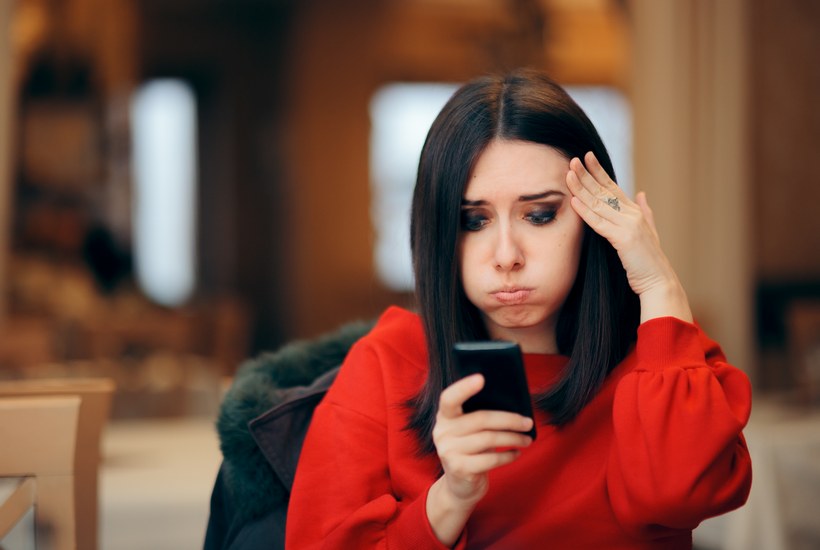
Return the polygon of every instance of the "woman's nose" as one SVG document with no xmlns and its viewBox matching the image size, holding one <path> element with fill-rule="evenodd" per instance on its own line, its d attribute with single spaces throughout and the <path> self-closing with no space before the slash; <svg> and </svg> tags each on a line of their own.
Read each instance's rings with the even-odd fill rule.
<svg viewBox="0 0 820 550">
<path fill-rule="evenodd" d="M 520 269 L 524 266 L 524 257 L 523 252 L 515 236 L 509 227 L 504 228 L 500 228 L 499 231 L 495 249 L 494 261 L 496 270 L 501 271 L 514 271 Z"/>
</svg>

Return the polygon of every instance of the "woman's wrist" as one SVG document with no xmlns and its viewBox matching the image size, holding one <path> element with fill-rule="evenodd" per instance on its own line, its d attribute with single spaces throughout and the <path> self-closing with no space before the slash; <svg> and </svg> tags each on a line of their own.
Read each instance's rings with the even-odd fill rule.
<svg viewBox="0 0 820 550">
<path fill-rule="evenodd" d="M 457 498 L 448 490 L 444 476 L 442 476 L 431 486 L 427 494 L 426 509 L 427 518 L 433 532 L 441 543 L 451 548 L 461 535 L 470 516 L 477 503 L 466 502 Z"/>
<path fill-rule="evenodd" d="M 675 317 L 687 322 L 693 322 L 693 317 L 685 291 L 676 277 L 663 284 L 652 288 L 640 294 L 640 322 L 643 323 L 652 319 L 662 317 Z"/>
</svg>

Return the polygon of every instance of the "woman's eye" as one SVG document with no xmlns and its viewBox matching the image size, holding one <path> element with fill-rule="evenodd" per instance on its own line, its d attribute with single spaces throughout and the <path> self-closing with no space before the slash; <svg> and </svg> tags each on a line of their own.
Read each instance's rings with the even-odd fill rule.
<svg viewBox="0 0 820 550">
<path fill-rule="evenodd" d="M 461 216 L 461 226 L 463 230 L 470 231 L 477 231 L 484 227 L 489 221 L 485 216 L 479 214 L 468 212 L 463 212 Z"/>
<path fill-rule="evenodd" d="M 550 222 L 554 219 L 556 214 L 555 210 L 549 209 L 551 210 L 541 210 L 532 212 L 526 215 L 525 219 L 535 225 L 544 225 Z"/>
</svg>

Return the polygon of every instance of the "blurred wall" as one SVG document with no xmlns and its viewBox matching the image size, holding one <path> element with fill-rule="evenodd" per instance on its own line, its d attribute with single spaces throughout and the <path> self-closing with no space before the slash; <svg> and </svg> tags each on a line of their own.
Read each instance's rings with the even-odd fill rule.
<svg viewBox="0 0 820 550">
<path fill-rule="evenodd" d="M 812 154 L 817 145 L 820 122 L 812 101 L 819 95 L 820 70 L 811 57 L 818 49 L 819 7 L 799 0 L 692 0 L 541 0 L 501 2 L 493 0 L 350 0 L 252 0 L 204 3 L 191 0 L 119 0 L 114 8 L 96 9 L 100 0 L 71 0 L 77 28 L 89 30 L 109 16 L 124 32 L 82 32 L 79 39 L 108 76 L 105 87 L 120 115 L 126 94 L 111 91 L 157 76 L 179 76 L 192 83 L 199 99 L 201 152 L 199 278 L 202 295 L 237 294 L 250 306 L 254 335 L 250 353 L 328 330 L 352 318 L 373 317 L 390 303 L 412 304 L 412 296 L 388 291 L 376 279 L 373 266 L 368 163 L 368 101 L 378 86 L 391 81 L 462 81 L 481 73 L 523 65 L 538 65 L 566 84 L 607 84 L 619 87 L 632 99 L 635 122 L 636 188 L 648 190 L 664 245 L 690 294 L 697 317 L 742 368 L 754 372 L 760 356 L 759 288 L 768 285 L 791 292 L 799 282 L 809 295 L 820 281 L 818 190 Z M 0 90 L 1 121 L 8 126 L 16 85 L 6 79 Z M 10 142 L 0 126 L 0 175 L 10 173 Z M 113 164 L 108 171 L 114 178 L 123 165 Z M 15 2 L 2 0 L 5 11 Z"/>
<path fill-rule="evenodd" d="M 305 336 L 328 330 L 348 320 L 376 315 L 390 299 L 375 278 L 372 262 L 373 233 L 371 228 L 368 159 L 369 127 L 369 100 L 379 80 L 374 70 L 376 54 L 374 35 L 384 11 L 384 2 L 355 1 L 347 3 L 308 2 L 302 5 L 294 24 L 295 33 L 287 80 L 287 116 L 283 142 L 286 179 L 289 183 L 286 231 L 286 252 L 280 265 L 287 291 L 287 305 L 284 311 L 290 334 Z"/>
<path fill-rule="evenodd" d="M 820 110 L 813 105 L 820 92 L 820 65 L 813 60 L 820 47 L 820 5 L 811 2 L 762 0 L 691 1 L 685 2 L 634 0 L 630 4 L 635 60 L 632 79 L 636 129 L 636 176 L 638 187 L 648 190 L 665 247 L 685 285 L 698 321 L 722 344 L 730 359 L 753 375 L 758 389 L 782 389 L 798 382 L 796 350 L 789 325 L 794 308 L 820 300 L 820 182 L 811 160 L 820 144 Z"/>
<path fill-rule="evenodd" d="M 13 59 L 12 27 L 14 2 L 10 0 L 0 0 L 0 293 L 6 288 L 8 257 L 7 247 L 2 245 L 8 242 L 8 229 L 9 231 L 11 176 L 12 172 L 11 161 L 13 146 L 11 137 L 14 120 L 14 106 L 16 102 L 12 65 Z M 0 299 L 0 324 L 5 314 L 5 300 Z"/>
<path fill-rule="evenodd" d="M 757 368 L 753 353 L 753 278 L 748 218 L 753 201 L 753 186 L 748 167 L 748 3 L 741 0 L 675 2 L 669 1 L 636 0 L 630 3 L 634 43 L 633 98 L 635 126 L 636 187 L 645 190 L 655 216 L 663 245 L 687 292 L 696 319 L 715 340 L 719 341 L 733 362 L 751 374 Z"/>
<path fill-rule="evenodd" d="M 762 280 L 807 281 L 820 279 L 820 174 L 816 165 L 820 139 L 820 64 L 817 59 L 820 48 L 820 3 L 797 0 L 755 0 L 750 11 L 750 55 L 751 77 L 749 82 L 751 155 L 749 160 L 755 199 L 751 215 L 753 222 L 750 234 L 757 275 Z"/>
<path fill-rule="evenodd" d="M 816 60 L 820 47 L 820 3 L 795 0 L 756 0 L 751 3 L 749 44 L 750 72 L 749 88 L 750 154 L 748 163 L 754 199 L 749 211 L 750 223 L 749 239 L 756 281 L 755 303 L 757 315 L 756 351 L 760 368 L 759 387 L 778 390 L 799 384 L 820 387 L 820 366 L 817 351 L 820 347 L 820 177 L 816 165 L 817 152 L 820 147 L 820 108 L 816 105 L 820 94 L 820 64 Z"/>
</svg>

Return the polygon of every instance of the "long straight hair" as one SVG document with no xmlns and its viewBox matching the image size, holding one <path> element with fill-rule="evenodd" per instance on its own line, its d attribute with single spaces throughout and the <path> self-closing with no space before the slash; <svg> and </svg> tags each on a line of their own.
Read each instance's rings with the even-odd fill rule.
<svg viewBox="0 0 820 550">
<path fill-rule="evenodd" d="M 455 380 L 451 354 L 453 343 L 489 338 L 479 310 L 466 298 L 460 276 L 457 249 L 459 241 L 461 204 L 466 185 L 479 156 L 493 139 L 518 140 L 550 146 L 562 152 L 569 159 L 592 151 L 608 174 L 615 179 L 610 157 L 594 126 L 583 111 L 559 85 L 536 71 L 522 69 L 506 75 L 483 77 L 465 84 L 452 96 L 432 124 L 421 154 L 411 213 L 411 244 L 416 285 L 416 298 L 427 341 L 429 361 L 428 378 L 419 393 L 408 402 L 412 412 L 407 427 L 416 433 L 422 454 L 434 452 L 432 433 L 441 392 Z M 600 388 L 608 373 L 622 360 L 635 339 L 639 318 L 639 301 L 628 284 L 623 266 L 611 244 L 585 225 L 578 275 L 559 314 L 556 330 L 558 352 L 570 358 L 562 377 L 547 391 L 534 397 L 536 407 L 548 413 L 550 423 L 559 427 L 570 423 Z"/>
</svg>

